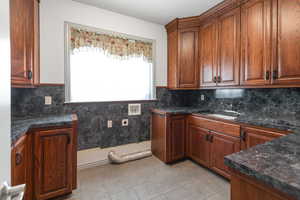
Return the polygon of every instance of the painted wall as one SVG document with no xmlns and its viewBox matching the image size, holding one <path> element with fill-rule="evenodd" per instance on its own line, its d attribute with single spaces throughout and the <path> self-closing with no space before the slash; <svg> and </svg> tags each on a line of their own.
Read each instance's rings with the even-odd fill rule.
<svg viewBox="0 0 300 200">
<path fill-rule="evenodd" d="M 1 0 L 0 3 L 0 53 L 1 57 L 0 62 L 0 122 L 0 148 L 1 146 L 0 155 L 0 185 L 4 181 L 10 181 L 10 52 L 9 29 L 9 0 Z"/>
<path fill-rule="evenodd" d="M 68 0 L 47 0 L 45 1 L 41 1 L 40 8 L 40 16 L 41 64 L 41 83 L 64 83 L 64 23 L 65 21 L 89 26 L 123 33 L 150 39 L 156 40 L 156 66 L 155 81 L 156 85 L 161 86 L 166 85 L 167 70 L 166 49 L 167 39 L 166 32 L 163 26 L 134 18 L 122 15 L 105 10 Z"/>
</svg>

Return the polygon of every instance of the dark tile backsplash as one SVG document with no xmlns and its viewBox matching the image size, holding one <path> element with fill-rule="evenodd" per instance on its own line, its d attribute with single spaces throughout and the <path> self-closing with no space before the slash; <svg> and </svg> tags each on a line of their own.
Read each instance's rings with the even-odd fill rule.
<svg viewBox="0 0 300 200">
<path fill-rule="evenodd" d="M 300 88 L 272 89 L 237 89 L 181 91 L 170 91 L 164 88 L 157 88 L 157 97 L 158 101 L 142 103 L 142 116 L 128 116 L 128 103 L 86 103 L 64 104 L 64 86 L 43 86 L 35 89 L 12 89 L 12 113 L 14 117 L 31 115 L 35 116 L 65 113 L 77 113 L 79 120 L 78 141 L 80 150 L 97 147 L 103 148 L 149 140 L 150 138 L 150 109 L 154 107 L 171 106 L 185 106 L 198 107 L 213 110 L 233 110 L 241 112 L 263 112 L 276 116 L 300 114 Z M 52 105 L 44 105 L 44 96 L 52 96 Z M 129 127 L 121 127 L 121 120 L 125 118 L 129 118 Z M 113 120 L 113 128 L 107 128 L 107 120 Z M 205 95 L 205 100 L 201 102 L 201 95 Z"/>
<path fill-rule="evenodd" d="M 128 103 L 86 103 L 64 104 L 64 86 L 42 86 L 34 89 L 26 89 L 12 88 L 12 113 L 13 117 L 49 115 L 65 113 L 76 113 L 79 119 L 78 134 L 79 150 L 97 147 L 101 147 L 102 148 L 143 141 L 150 140 L 150 109 L 159 106 L 180 106 L 185 105 L 186 99 L 183 91 L 170 91 L 164 88 L 157 88 L 157 97 L 158 101 L 141 103 L 142 105 L 142 116 L 128 116 Z M 129 127 L 121 127 L 121 120 L 128 117 L 129 121 Z M 45 105 L 45 96 L 52 96 L 52 105 Z M 107 128 L 107 120 L 113 120 L 113 128 Z"/>
</svg>

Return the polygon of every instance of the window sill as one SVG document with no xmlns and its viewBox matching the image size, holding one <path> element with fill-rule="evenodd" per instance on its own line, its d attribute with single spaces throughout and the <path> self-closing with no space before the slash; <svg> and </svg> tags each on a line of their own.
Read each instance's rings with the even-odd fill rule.
<svg viewBox="0 0 300 200">
<path fill-rule="evenodd" d="M 134 100 L 118 101 L 99 101 L 83 102 L 64 102 L 64 104 L 88 104 L 103 103 L 145 103 L 156 102 L 159 100 L 155 99 L 151 99 L 149 100 Z"/>
</svg>

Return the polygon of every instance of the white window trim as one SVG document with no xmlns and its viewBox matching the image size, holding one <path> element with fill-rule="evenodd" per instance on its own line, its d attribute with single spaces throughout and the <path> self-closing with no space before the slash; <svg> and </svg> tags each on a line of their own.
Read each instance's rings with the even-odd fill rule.
<svg viewBox="0 0 300 200">
<path fill-rule="evenodd" d="M 64 33 L 65 45 L 65 54 L 64 58 L 65 62 L 64 64 L 65 66 L 64 72 L 65 94 L 65 103 L 92 103 L 90 102 L 71 101 L 70 84 L 70 78 L 71 80 L 70 73 L 70 54 L 71 50 L 70 37 L 71 33 L 70 32 L 70 28 L 73 27 L 81 28 L 96 32 L 105 34 L 118 35 L 118 36 L 132 39 L 139 40 L 152 43 L 152 56 L 153 54 L 152 61 L 152 71 L 150 74 L 152 75 L 150 84 L 151 86 L 151 91 L 152 99 L 146 100 L 135 99 L 127 101 L 128 102 L 149 101 L 157 100 L 156 99 L 155 77 L 156 65 L 156 41 L 151 39 L 148 39 L 140 37 L 127 34 L 102 29 L 83 25 L 77 24 L 70 22 L 66 22 L 64 23 L 65 29 Z M 115 100 L 113 101 L 108 101 L 111 102 L 124 102 L 121 100 Z M 108 102 L 106 101 L 100 101 L 100 100 L 96 102 Z"/>
</svg>

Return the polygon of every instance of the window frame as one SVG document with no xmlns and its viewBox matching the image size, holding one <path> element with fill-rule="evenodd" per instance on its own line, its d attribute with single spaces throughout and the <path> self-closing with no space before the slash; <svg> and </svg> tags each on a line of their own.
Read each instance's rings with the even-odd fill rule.
<svg viewBox="0 0 300 200">
<path fill-rule="evenodd" d="M 152 39 L 148 39 L 132 35 L 122 33 L 114 31 L 111 31 L 93 27 L 77 24 L 70 22 L 64 22 L 64 41 L 65 39 L 64 50 L 65 53 L 64 58 L 65 62 L 64 63 L 64 72 L 65 94 L 65 103 L 83 103 L 106 102 L 139 102 L 156 101 L 155 75 L 156 67 L 156 41 Z M 71 36 L 70 29 L 71 27 L 80 28 L 82 28 L 90 31 L 94 31 L 99 33 L 115 35 L 135 40 L 139 40 L 152 43 L 152 69 L 150 73 L 151 76 L 150 81 L 150 87 L 151 99 L 141 99 L 123 100 L 101 101 L 102 100 L 92 101 L 71 101 L 71 78 L 70 55 L 71 51 L 70 34 Z"/>
</svg>

